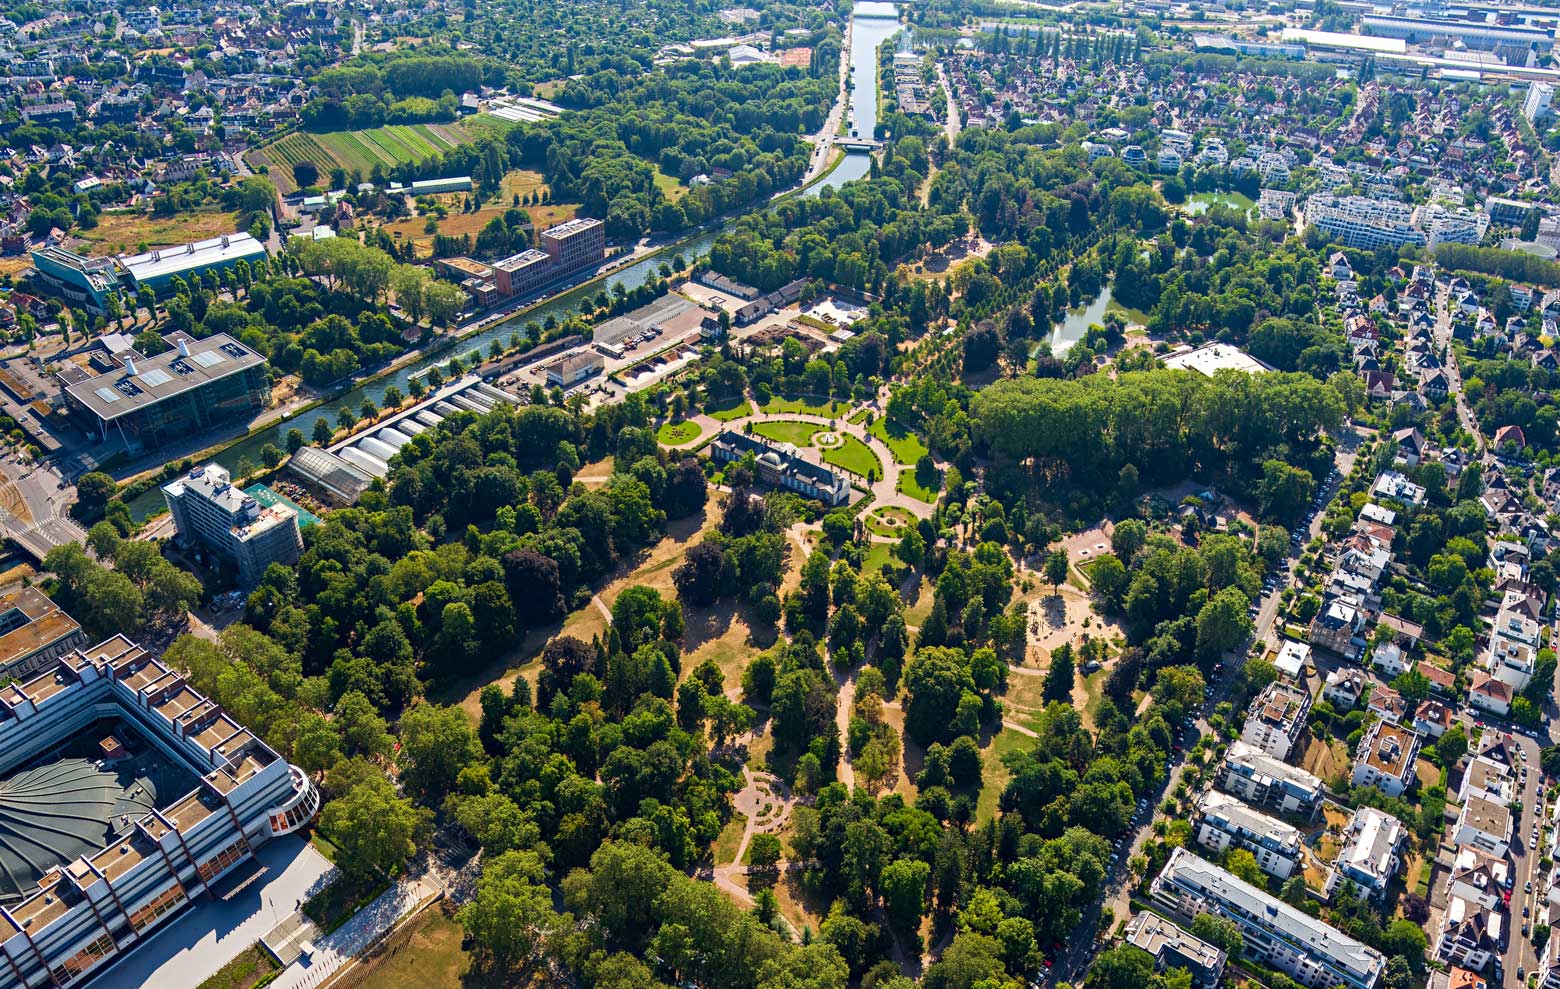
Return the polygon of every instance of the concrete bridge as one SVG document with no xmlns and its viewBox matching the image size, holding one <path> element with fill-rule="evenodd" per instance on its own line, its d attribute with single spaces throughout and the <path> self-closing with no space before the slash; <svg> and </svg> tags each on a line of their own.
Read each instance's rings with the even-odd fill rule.
<svg viewBox="0 0 1560 989">
<path fill-rule="evenodd" d="M 874 151 L 884 148 L 884 142 L 877 140 L 854 137 L 839 137 L 834 139 L 833 144 L 847 150 L 857 150 Z"/>
</svg>

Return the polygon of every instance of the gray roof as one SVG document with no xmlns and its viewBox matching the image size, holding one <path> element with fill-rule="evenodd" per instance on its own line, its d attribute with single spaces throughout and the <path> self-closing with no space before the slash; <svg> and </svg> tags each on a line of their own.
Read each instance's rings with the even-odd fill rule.
<svg viewBox="0 0 1560 989">
<path fill-rule="evenodd" d="M 1176 848 L 1155 884 L 1156 888 L 1167 885 L 1232 915 L 1239 923 L 1249 924 L 1289 942 L 1311 957 L 1363 983 L 1373 983 L 1385 968 L 1385 958 L 1381 953 L 1331 926 L 1245 882 L 1222 868 L 1198 857 L 1185 848 Z"/>
<path fill-rule="evenodd" d="M 189 344 L 189 357 L 182 356 L 177 349 L 135 362 L 135 375 L 123 368 L 70 385 L 66 389 L 67 394 L 104 420 L 110 421 L 177 396 L 193 389 L 265 363 L 265 358 L 225 333 L 219 333 Z"/>
</svg>

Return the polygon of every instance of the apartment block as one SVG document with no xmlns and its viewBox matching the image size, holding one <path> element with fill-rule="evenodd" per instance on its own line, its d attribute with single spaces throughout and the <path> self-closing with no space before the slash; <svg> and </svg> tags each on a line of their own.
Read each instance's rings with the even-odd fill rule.
<svg viewBox="0 0 1560 989">
<path fill-rule="evenodd" d="M 1300 831 L 1291 825 L 1256 811 L 1241 801 L 1215 791 L 1209 791 L 1198 801 L 1195 836 L 1199 844 L 1208 849 L 1222 853 L 1234 848 L 1244 849 L 1252 854 L 1263 871 L 1280 879 L 1287 879 L 1300 867 L 1302 856 L 1302 837 Z"/>
<path fill-rule="evenodd" d="M 303 547 L 296 512 L 284 505 L 262 506 L 256 498 L 234 487 L 227 470 L 214 463 L 192 469 L 186 476 L 163 487 L 163 493 L 179 535 L 234 563 L 241 585 L 255 585 L 271 563 L 296 564 Z"/>
<path fill-rule="evenodd" d="M 1220 783 L 1224 790 L 1254 805 L 1271 808 L 1280 812 L 1312 817 L 1320 807 L 1324 792 L 1323 782 L 1311 773 L 1273 758 L 1265 752 L 1239 740 L 1228 747 Z"/>
<path fill-rule="evenodd" d="M 1302 213 L 1305 224 L 1316 227 L 1329 237 L 1347 247 L 1369 250 L 1385 247 L 1397 247 L 1409 244 L 1423 245 L 1426 240 L 1425 235 L 1413 224 L 1414 212 L 1412 207 L 1399 202 L 1354 196 L 1313 195 L 1304 205 Z"/>
<path fill-rule="evenodd" d="M 1356 810 L 1344 833 L 1342 846 L 1328 876 L 1325 891 L 1331 898 L 1340 892 L 1374 900 L 1381 898 L 1400 865 L 1400 851 L 1407 834 L 1406 828 L 1396 817 L 1371 807 L 1363 806 Z"/>
<path fill-rule="evenodd" d="M 1386 966 L 1383 954 L 1296 908 L 1256 888 L 1184 848 L 1177 848 L 1151 887 L 1154 901 L 1188 920 L 1203 912 L 1233 920 L 1242 932 L 1245 956 L 1278 969 L 1310 989 L 1330 989 L 1339 985 L 1352 989 L 1375 989 Z"/>
<path fill-rule="evenodd" d="M 1415 780 L 1415 763 L 1423 739 L 1413 730 L 1380 720 L 1371 725 L 1359 743 L 1352 774 L 1352 782 L 1354 786 L 1367 785 L 1374 786 L 1389 796 L 1400 796 Z"/>
<path fill-rule="evenodd" d="M 1459 847 L 1470 847 L 1497 858 L 1503 858 L 1508 854 L 1512 831 L 1511 815 L 1507 806 L 1473 793 L 1465 802 L 1453 828 L 1453 841 Z"/>
<path fill-rule="evenodd" d="M 1144 950 L 1154 957 L 1156 969 L 1179 968 L 1191 973 L 1193 985 L 1199 989 L 1215 989 L 1220 983 L 1227 959 L 1224 951 L 1193 935 L 1169 920 L 1155 913 L 1146 910 L 1135 914 L 1123 933 L 1126 942 Z"/>
<path fill-rule="evenodd" d="M 1312 701 L 1309 692 L 1299 687 L 1280 681 L 1276 681 L 1267 686 L 1252 704 L 1242 731 L 1241 740 L 1279 760 L 1286 760 L 1303 732 Z"/>
</svg>

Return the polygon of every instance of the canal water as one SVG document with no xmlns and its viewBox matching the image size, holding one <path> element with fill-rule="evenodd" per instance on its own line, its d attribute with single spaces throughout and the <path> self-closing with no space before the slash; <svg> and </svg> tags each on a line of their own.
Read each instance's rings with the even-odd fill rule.
<svg viewBox="0 0 1560 989">
<path fill-rule="evenodd" d="M 716 227 L 687 239 L 657 254 L 621 268 L 603 279 L 580 286 L 461 340 L 452 348 L 424 357 L 393 373 L 363 384 L 325 404 L 281 421 L 217 453 L 212 459 L 234 472 L 241 460 L 257 468 L 262 462 L 261 451 L 269 442 L 283 447 L 286 434 L 295 427 L 310 437 L 315 420 L 322 417 L 334 423 L 336 410 L 345 405 L 356 413 L 366 398 L 381 406 L 386 390 L 393 385 L 404 395 L 409 393 L 408 381 L 433 365 L 478 349 L 485 354 L 494 339 L 507 346 L 509 337 L 530 322 L 544 323 L 550 315 L 561 321 L 579 312 L 580 302 L 619 285 L 630 291 L 655 278 L 661 265 L 678 253 L 689 261 L 706 255 L 722 228 Z M 876 86 L 878 47 L 899 28 L 895 4 L 864 0 L 854 7 L 851 52 L 853 88 L 860 98 L 852 101 L 852 125 L 860 133 L 871 137 L 877 123 Z M 850 153 L 823 182 L 816 184 L 803 194 L 816 195 L 826 184 L 836 186 L 867 175 L 871 157 L 866 153 Z M 155 487 L 130 502 L 132 517 L 141 521 L 165 505 L 159 488 Z"/>
</svg>

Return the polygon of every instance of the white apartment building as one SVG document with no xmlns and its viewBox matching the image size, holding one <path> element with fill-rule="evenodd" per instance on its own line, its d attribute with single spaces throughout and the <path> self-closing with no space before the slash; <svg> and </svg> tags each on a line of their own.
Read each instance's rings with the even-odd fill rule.
<svg viewBox="0 0 1560 989">
<path fill-rule="evenodd" d="M 1544 82 L 1536 81 L 1531 83 L 1523 104 L 1522 113 L 1529 122 L 1535 124 L 1549 113 L 1554 93 L 1554 85 Z"/>
<path fill-rule="evenodd" d="M 1305 770 L 1273 758 L 1264 751 L 1237 740 L 1226 750 L 1225 767 L 1219 782 L 1224 790 L 1254 805 L 1272 808 L 1280 812 L 1313 816 L 1320 806 L 1325 791 L 1321 779 Z"/>
<path fill-rule="evenodd" d="M 1241 740 L 1279 760 L 1286 760 L 1303 732 L 1312 701 L 1308 691 L 1280 680 L 1268 685 L 1252 704 L 1242 731 Z"/>
<path fill-rule="evenodd" d="M 303 548 L 296 512 L 284 505 L 262 506 L 256 498 L 233 486 L 228 471 L 214 463 L 190 470 L 186 476 L 164 486 L 162 490 L 179 536 L 192 540 L 235 565 L 241 585 L 254 586 L 271 563 L 296 564 Z"/>
<path fill-rule="evenodd" d="M 1423 245 L 1426 241 L 1424 233 L 1415 226 L 1413 208 L 1403 203 L 1352 196 L 1312 195 L 1303 208 L 1303 221 L 1306 226 L 1315 226 L 1328 236 L 1348 247 L 1371 250 L 1381 247 L 1396 247 L 1408 244 Z"/>
<path fill-rule="evenodd" d="M 1233 920 L 1242 932 L 1245 956 L 1280 970 L 1310 989 L 1329 989 L 1341 985 L 1349 989 L 1375 989 L 1386 967 L 1383 954 L 1296 908 L 1267 894 L 1182 847 L 1174 850 L 1162 872 L 1152 883 L 1152 896 L 1161 905 L 1189 919 L 1203 912 Z"/>
<path fill-rule="evenodd" d="M 1252 854 L 1263 871 L 1280 879 L 1287 879 L 1299 868 L 1302 856 L 1302 837 L 1300 831 L 1291 825 L 1256 811 L 1241 801 L 1215 791 L 1209 791 L 1197 803 L 1196 841 L 1204 847 L 1222 853 L 1234 848 L 1244 849 Z"/>
<path fill-rule="evenodd" d="M 1443 915 L 1442 925 L 1434 944 L 1435 957 L 1446 964 L 1477 970 L 1485 969 L 1500 951 L 1502 915 L 1499 911 L 1487 909 L 1473 902 L 1452 896 Z"/>
<path fill-rule="evenodd" d="M 1371 807 L 1363 806 L 1356 810 L 1345 832 L 1342 848 L 1328 876 L 1325 891 L 1331 898 L 1341 891 L 1370 899 L 1380 899 L 1400 865 L 1399 853 L 1406 836 L 1406 828 L 1396 817 Z"/>
<path fill-rule="evenodd" d="M 1507 860 L 1494 858 L 1472 847 L 1457 849 L 1448 885 L 1448 898 L 1459 898 L 1475 903 L 1488 910 L 1494 910 L 1503 902 L 1502 891 L 1510 888 L 1513 883 L 1510 864 Z"/>
<path fill-rule="evenodd" d="M 1359 743 L 1352 775 L 1352 783 L 1356 786 L 1367 785 L 1374 786 L 1389 796 L 1400 796 L 1415 779 L 1415 764 L 1422 740 L 1418 732 L 1384 721 L 1377 721 L 1370 726 Z"/>
<path fill-rule="evenodd" d="M 1477 794 L 1470 794 L 1458 816 L 1453 832 L 1454 843 L 1459 847 L 1470 847 L 1497 858 L 1503 858 L 1508 854 L 1512 830 L 1511 816 L 1507 806 Z"/>
<path fill-rule="evenodd" d="M 1418 207 L 1414 212 L 1413 221 L 1415 226 L 1425 233 L 1427 245 L 1431 250 L 1443 243 L 1455 243 L 1477 245 L 1482 239 L 1490 224 L 1490 217 L 1481 210 L 1473 210 L 1460 206 L 1449 206 L 1437 203 L 1430 203 Z"/>
</svg>

